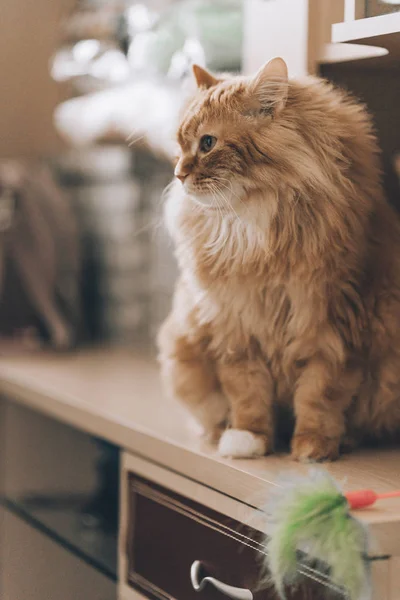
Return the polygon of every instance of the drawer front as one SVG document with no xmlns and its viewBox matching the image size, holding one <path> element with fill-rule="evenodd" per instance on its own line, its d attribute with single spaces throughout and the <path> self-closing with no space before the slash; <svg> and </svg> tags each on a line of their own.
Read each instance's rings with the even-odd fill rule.
<svg viewBox="0 0 400 600">
<path fill-rule="evenodd" d="M 193 561 L 201 561 L 199 579 L 206 576 L 213 577 L 231 586 L 251 590 L 255 600 L 275 600 L 276 596 L 271 589 L 259 589 L 262 576 L 262 559 L 266 556 L 261 533 L 235 520 L 134 474 L 128 473 L 128 532 L 126 540 L 127 570 L 126 577 L 129 585 L 148 597 L 158 600 L 226 600 L 227 596 L 218 591 L 212 584 L 207 583 L 199 595 L 193 587 L 190 574 Z M 287 594 L 291 600 L 321 600 L 326 597 L 333 598 L 332 592 L 320 584 L 305 580 L 304 586 Z"/>
</svg>

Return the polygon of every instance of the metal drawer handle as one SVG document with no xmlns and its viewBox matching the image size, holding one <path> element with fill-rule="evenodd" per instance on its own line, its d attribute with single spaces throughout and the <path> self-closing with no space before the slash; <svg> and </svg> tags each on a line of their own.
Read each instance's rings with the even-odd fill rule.
<svg viewBox="0 0 400 600">
<path fill-rule="evenodd" d="M 234 600 L 253 600 L 253 595 L 250 590 L 231 586 L 222 582 L 217 579 L 208 576 L 200 579 L 201 562 L 196 560 L 192 564 L 190 572 L 191 582 L 194 590 L 198 592 L 202 591 L 206 584 L 209 583 L 222 593 L 230 598 Z"/>
</svg>

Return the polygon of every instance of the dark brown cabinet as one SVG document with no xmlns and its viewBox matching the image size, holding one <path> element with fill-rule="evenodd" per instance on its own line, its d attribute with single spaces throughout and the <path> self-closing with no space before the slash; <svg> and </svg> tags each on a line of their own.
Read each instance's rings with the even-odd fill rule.
<svg viewBox="0 0 400 600">
<path fill-rule="evenodd" d="M 127 562 L 126 578 L 129 584 L 144 595 L 155 600 L 223 600 L 230 597 L 239 600 L 274 600 L 278 597 L 271 588 L 261 584 L 266 574 L 262 571 L 265 555 L 265 546 L 260 532 L 191 500 L 176 494 L 163 487 L 130 473 L 128 477 L 128 524 L 126 544 Z M 288 590 L 287 597 L 291 600 L 322 600 L 326 598 L 340 598 L 340 595 L 333 596 L 327 579 L 327 586 L 304 577 L 303 585 L 295 590 Z M 226 585 L 225 593 L 217 589 L 220 582 Z M 201 586 L 204 577 L 212 577 L 215 581 L 207 581 Z M 202 589 L 196 592 L 199 583 Z"/>
</svg>

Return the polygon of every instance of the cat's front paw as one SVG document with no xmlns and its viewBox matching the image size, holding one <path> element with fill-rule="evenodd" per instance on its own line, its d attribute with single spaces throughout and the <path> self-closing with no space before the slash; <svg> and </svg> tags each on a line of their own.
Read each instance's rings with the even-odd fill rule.
<svg viewBox="0 0 400 600">
<path fill-rule="evenodd" d="M 269 448 L 267 436 L 259 434 L 256 434 L 246 430 L 232 429 L 227 429 L 223 433 L 219 442 L 218 450 L 220 455 L 224 457 L 235 458 L 253 458 L 265 455 L 268 452 Z"/>
<path fill-rule="evenodd" d="M 291 455 L 293 459 L 302 462 L 320 462 L 337 460 L 339 456 L 340 440 L 336 438 L 330 438 L 322 436 L 317 433 L 309 432 L 299 434 L 295 434 L 292 440 L 291 451 L 292 449 Z"/>
</svg>

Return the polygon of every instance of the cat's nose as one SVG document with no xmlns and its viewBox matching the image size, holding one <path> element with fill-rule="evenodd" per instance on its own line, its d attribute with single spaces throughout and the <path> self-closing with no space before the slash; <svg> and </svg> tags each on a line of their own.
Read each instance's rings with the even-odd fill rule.
<svg viewBox="0 0 400 600">
<path fill-rule="evenodd" d="M 178 179 L 179 179 L 183 184 L 186 178 L 187 178 L 188 174 L 181 173 L 177 173 L 175 174 Z"/>
<path fill-rule="evenodd" d="M 176 165 L 174 173 L 177 178 L 183 183 L 184 183 L 186 179 L 189 175 L 191 172 L 193 167 L 193 163 L 190 160 L 186 159 L 186 160 L 181 158 Z"/>
</svg>

